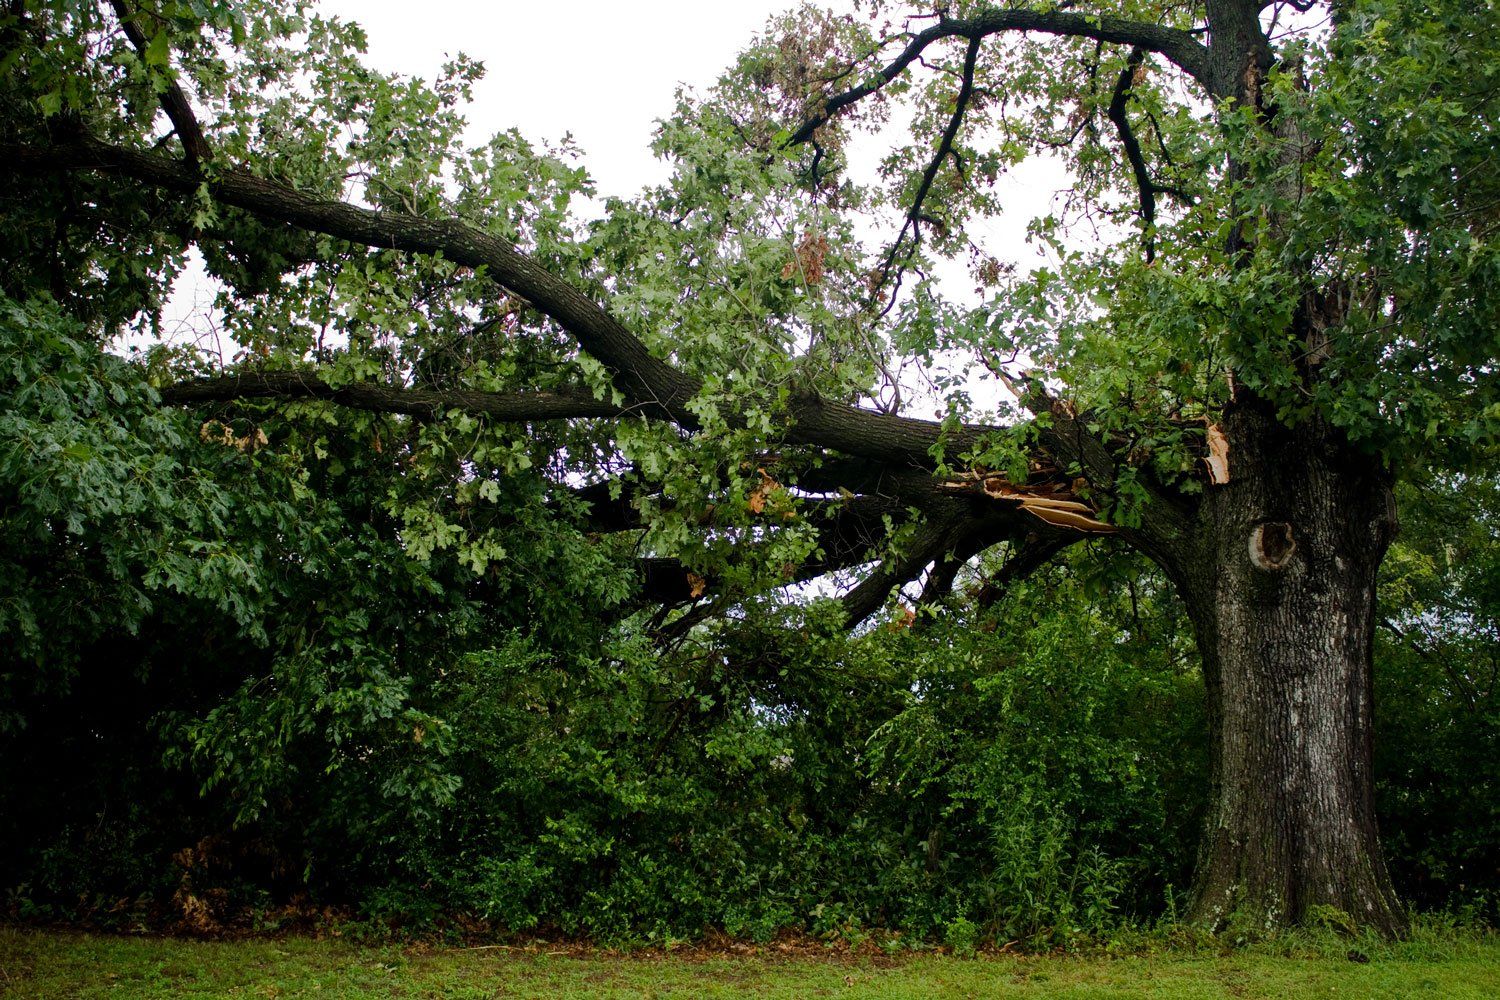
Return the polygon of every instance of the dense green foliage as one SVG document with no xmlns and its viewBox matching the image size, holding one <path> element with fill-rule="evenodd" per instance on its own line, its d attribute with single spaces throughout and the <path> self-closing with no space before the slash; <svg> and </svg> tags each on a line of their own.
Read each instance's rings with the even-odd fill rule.
<svg viewBox="0 0 1500 1000">
<path fill-rule="evenodd" d="M 7 359 L 26 375 L 7 383 L 7 415 L 29 448 L 7 451 L 8 524 L 33 526 L 6 549 L 19 624 L 60 620 L 83 578 L 96 614 L 63 634 L 38 627 L 35 654 L 18 640 L 7 666 L 5 836 L 14 905 L 98 918 L 126 898 L 125 921 L 171 901 L 207 926 L 303 893 L 403 923 L 466 913 L 516 930 L 539 925 L 606 938 L 689 935 L 713 925 L 761 938 L 785 926 L 828 932 L 887 925 L 930 937 L 965 919 L 1013 936 L 1099 926 L 1121 912 L 1152 913 L 1168 884 L 1180 886 L 1203 779 L 1196 763 L 1200 697 L 1168 603 L 1142 595 L 1142 624 L 1165 638 L 1119 640 L 1119 584 L 1096 559 L 1025 588 L 982 624 L 963 608 L 921 627 L 846 637 L 818 611 L 771 607 L 662 653 L 633 626 L 579 610 L 610 607 L 609 566 L 584 566 L 549 585 L 534 583 L 533 562 L 568 558 L 566 523 L 513 523 L 498 536 L 518 557 L 475 572 L 454 558 L 409 559 L 379 502 L 386 489 L 373 448 L 317 458 L 306 442 L 321 422 L 276 416 L 256 426 L 273 445 L 244 451 L 156 406 L 132 366 L 89 352 L 48 317 L 15 313 Z M 102 414 L 23 387 L 53 381 L 141 400 L 140 413 L 117 406 Z M 170 553 L 206 542 L 233 572 L 206 582 L 172 575 Z M 104 485 L 182 482 L 199 487 L 122 499 Z M 192 463 L 197 479 L 136 471 Z M 1086 585 L 1102 597 L 1077 612 Z M 525 477 L 509 485 L 524 511 Z"/>
<path fill-rule="evenodd" d="M 648 644 L 605 563 L 538 580 L 533 565 L 588 559 L 566 518 L 547 515 L 526 472 L 503 483 L 514 516 L 495 537 L 516 556 L 476 572 L 451 554 L 409 559 L 384 499 L 401 484 L 387 425 L 385 446 L 329 431 L 318 405 L 210 426 L 154 404 L 139 367 L 90 351 L 56 315 L 11 308 L 4 351 L 7 637 L 0 838 L 12 911 L 130 924 L 163 918 L 203 929 L 330 903 L 406 927 L 468 917 L 511 929 L 551 928 L 608 940 L 689 937 L 711 926 L 760 939 L 786 927 L 843 935 L 886 926 L 919 938 L 1059 938 L 1157 914 L 1186 883 L 1205 788 L 1201 681 L 1181 611 L 1154 573 L 1107 546 L 1085 551 L 986 610 L 968 598 L 908 627 L 899 619 L 847 637 L 819 610 L 762 606 L 665 651 Z M 1494 487 L 1473 479 L 1434 482 L 1408 499 L 1407 540 L 1389 562 L 1389 636 L 1377 664 L 1382 818 L 1402 888 L 1427 905 L 1489 905 L 1500 886 L 1492 861 L 1497 819 L 1496 745 Z M 223 426 L 242 440 L 265 433 L 268 447 L 225 444 Z M 1460 509 L 1473 525 L 1463 537 L 1447 529 Z"/>
<path fill-rule="evenodd" d="M 1404 536 L 1387 563 L 1375 695 L 1381 726 L 1375 753 L 1383 834 L 1403 888 L 1417 904 L 1436 905 L 1458 893 L 1496 917 L 1500 804 L 1492 793 L 1500 782 L 1500 565 L 1497 561 L 1500 492 L 1491 478 L 1440 478 L 1406 494 Z"/>
<path fill-rule="evenodd" d="M 380 925 L 554 930 L 606 941 L 677 939 L 715 928 L 761 940 L 785 929 L 855 937 L 874 927 L 967 950 L 984 940 L 1050 943 L 1171 914 L 1188 882 L 1210 787 L 1203 682 L 1186 615 L 1161 572 L 1122 545 L 1091 541 L 1010 587 L 983 587 L 1017 548 L 1004 542 L 975 557 L 954 594 L 909 615 L 901 604 L 850 634 L 838 603 L 780 586 L 822 552 L 811 496 L 791 490 L 827 456 L 776 438 L 793 399 L 894 402 L 899 358 L 929 366 L 931 403 L 951 424 L 979 413 L 964 364 L 1023 353 L 1066 382 L 1094 432 L 1128 444 L 1118 478 L 1090 502 L 1128 528 L 1145 488 L 1200 493 L 1204 428 L 1226 402 L 1226 367 L 1289 424 L 1321 419 L 1404 477 L 1404 535 L 1388 559 L 1375 675 L 1377 804 L 1393 870 L 1407 899 L 1493 917 L 1500 894 L 1500 486 L 1486 467 L 1496 439 L 1494 185 L 1494 4 L 1353 2 L 1330 34 L 1301 42 L 1266 83 L 1310 151 L 1291 168 L 1264 149 L 1254 108 L 1198 114 L 1163 67 L 1145 65 L 1130 107 L 1157 127 L 1151 165 L 1186 204 L 1082 249 L 1058 211 L 1032 225 L 1052 264 L 1020 271 L 974 253 L 977 301 L 945 301 L 936 282 L 896 294 L 899 276 L 970 251 L 964 222 L 999 213 L 995 179 L 1074 130 L 1075 197 L 1106 218 L 1127 218 L 1131 178 L 1098 126 L 1111 95 L 1091 82 L 1118 76 L 1130 56 L 1077 37 L 1046 47 L 995 40 L 984 101 L 1018 111 L 964 137 L 924 211 L 945 221 L 900 237 L 882 272 L 858 238 L 865 221 L 905 209 L 922 180 L 898 152 L 876 184 L 849 175 L 845 143 L 888 113 L 873 101 L 830 126 L 817 150 L 783 143 L 816 104 L 808 80 L 876 49 L 871 26 L 810 11 L 778 21 L 708 95 L 685 94 L 656 142 L 674 170 L 664 184 L 585 223 L 573 204 L 592 190 L 571 146 L 540 147 L 511 132 L 466 149 L 461 108 L 480 67 L 458 58 L 431 84 L 362 67 L 360 30 L 290 3 L 161 3 L 142 51 L 114 32 L 107 7 L 51 0 L 0 13 L 0 142 L 37 145 L 74 134 L 150 149 L 158 99 L 177 75 L 191 78 L 217 158 L 299 190 L 427 220 L 449 216 L 508 241 L 597 301 L 694 382 L 693 419 L 493 421 L 463 411 L 394 415 L 296 399 L 164 408 L 159 389 L 210 368 L 206 354 L 137 345 L 159 331 L 161 305 L 193 242 L 222 291 L 215 315 L 240 371 L 315 370 L 324 382 L 490 392 L 578 389 L 621 403 L 620 387 L 556 320 L 473 269 L 273 224 L 194 191 L 160 191 L 116 173 L 19 171 L 0 193 L 0 884 L 12 915 L 212 930 L 341 908 Z M 1359 300 L 1330 334 L 1374 349 L 1333 356 L 1309 392 L 1306 347 L 1285 332 L 1309 300 L 1310 276 Z M 890 87 L 914 109 L 912 144 L 927 150 L 948 122 L 958 50 L 924 83 Z M 641 555 L 674 560 L 713 591 L 690 607 L 648 607 L 634 560 Z M 966 456 L 933 449 L 935 465 L 1029 471 L 1017 435 L 992 434 Z M 637 520 L 619 531 L 597 531 L 574 487 L 606 484 Z M 898 509 L 852 569 L 901 551 L 922 518 Z M 1282 235 L 1227 265 L 1228 241 L 1274 221 Z M 1210 185 L 1230 152 L 1252 166 L 1234 184 Z M 1189 26 L 1192 12 L 1167 4 L 1162 21 Z"/>
</svg>

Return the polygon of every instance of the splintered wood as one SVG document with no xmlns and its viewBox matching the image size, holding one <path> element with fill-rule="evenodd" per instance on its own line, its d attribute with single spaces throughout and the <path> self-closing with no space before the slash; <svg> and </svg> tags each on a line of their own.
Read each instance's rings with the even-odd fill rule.
<svg viewBox="0 0 1500 1000">
<path fill-rule="evenodd" d="M 1217 424 L 1209 424 L 1206 431 L 1207 445 L 1210 453 L 1204 458 L 1211 484 L 1224 485 L 1230 481 L 1229 458 L 1229 441 L 1221 426 Z"/>
<path fill-rule="evenodd" d="M 1098 519 L 1092 506 L 1072 498 L 1074 487 L 1053 483 L 1041 483 L 1023 488 L 1016 486 L 1003 477 L 972 472 L 965 478 L 943 482 L 940 488 L 957 492 L 978 490 L 994 499 L 1015 504 L 1022 510 L 1051 526 L 1085 533 L 1112 534 L 1116 529 L 1111 525 Z"/>
</svg>

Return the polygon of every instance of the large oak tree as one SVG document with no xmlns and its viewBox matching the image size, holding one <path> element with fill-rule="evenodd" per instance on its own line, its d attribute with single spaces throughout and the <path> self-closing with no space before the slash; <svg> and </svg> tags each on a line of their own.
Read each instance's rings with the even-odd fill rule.
<svg viewBox="0 0 1500 1000">
<path fill-rule="evenodd" d="M 639 594 L 661 635 L 679 634 L 752 594 L 832 573 L 854 579 L 841 598 L 851 628 L 881 609 L 897 588 L 920 580 L 920 604 L 936 608 L 990 549 L 1009 553 L 987 593 L 1074 543 L 1106 533 L 1155 560 L 1175 586 L 1197 631 L 1211 719 L 1214 796 L 1198 862 L 1192 918 L 1219 925 L 1236 912 L 1292 923 L 1325 906 L 1387 933 L 1405 924 L 1379 852 L 1371 788 L 1371 657 L 1376 572 L 1397 524 L 1392 484 L 1422 463 L 1461 468 L 1490 456 L 1497 424 L 1500 185 L 1494 168 L 1500 25 L 1493 3 L 1375 0 L 859 5 L 848 15 L 807 8 L 774 21 L 709 93 L 684 96 L 656 140 L 672 179 L 583 222 L 570 201 L 590 188 L 571 148 L 541 149 L 512 133 L 466 148 L 460 112 L 479 67 L 460 58 L 432 85 L 362 67 L 358 29 L 284 2 L 9 0 L 0 16 L 0 135 L 9 298 L 46 298 L 106 335 L 151 319 L 191 247 L 223 285 L 217 320 L 245 350 L 233 365 L 164 387 L 165 403 L 208 407 L 251 398 L 324 401 L 431 431 L 405 457 L 413 477 L 483 509 L 487 479 L 541 458 L 560 510 L 584 513 L 601 540 L 638 557 Z M 1033 156 L 1067 170 L 1069 193 L 1030 223 L 1046 264 L 1018 267 L 983 245 L 984 221 L 1008 211 L 1006 174 Z M 494 557 L 480 517 L 459 523 L 404 499 L 409 551 L 459 545 L 477 570 Z M 850 167 L 852 145 L 890 138 L 904 137 L 869 183 Z M 968 264 L 973 296 L 930 276 Z"/>
</svg>

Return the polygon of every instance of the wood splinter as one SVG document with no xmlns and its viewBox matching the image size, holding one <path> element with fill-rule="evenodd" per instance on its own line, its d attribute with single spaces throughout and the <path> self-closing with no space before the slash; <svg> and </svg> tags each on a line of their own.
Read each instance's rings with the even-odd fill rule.
<svg viewBox="0 0 1500 1000">
<path fill-rule="evenodd" d="M 941 488 L 954 491 L 972 491 L 977 484 L 987 497 L 1015 503 L 1023 510 L 1047 524 L 1084 533 L 1112 534 L 1116 527 L 1098 519 L 1092 507 L 1078 500 L 1070 499 L 1060 490 L 1051 494 L 1018 488 L 1003 477 L 972 472 L 971 478 L 947 481 L 940 484 Z"/>
</svg>

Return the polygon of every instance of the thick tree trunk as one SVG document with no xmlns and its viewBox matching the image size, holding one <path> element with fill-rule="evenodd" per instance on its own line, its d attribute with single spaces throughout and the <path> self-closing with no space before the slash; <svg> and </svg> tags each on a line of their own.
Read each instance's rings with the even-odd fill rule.
<svg viewBox="0 0 1500 1000">
<path fill-rule="evenodd" d="M 1232 919 L 1281 924 L 1304 922 L 1314 907 L 1334 907 L 1354 922 L 1394 936 L 1406 926 L 1380 852 L 1373 806 L 1371 763 L 1371 662 L 1377 569 L 1397 524 L 1388 479 L 1373 459 L 1354 452 L 1336 434 L 1309 424 L 1290 431 L 1248 405 L 1226 417 L 1231 482 L 1210 488 L 1182 550 L 1171 561 L 1197 630 L 1210 705 L 1214 790 L 1199 857 L 1190 916 L 1196 922 L 1221 927 Z"/>
</svg>

